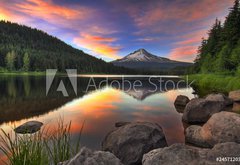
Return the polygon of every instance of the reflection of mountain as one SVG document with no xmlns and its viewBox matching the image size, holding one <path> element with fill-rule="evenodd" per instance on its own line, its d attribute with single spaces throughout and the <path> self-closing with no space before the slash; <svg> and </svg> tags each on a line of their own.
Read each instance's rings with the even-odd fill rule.
<svg viewBox="0 0 240 165">
<path fill-rule="evenodd" d="M 120 81 L 119 79 L 118 82 L 120 83 L 113 83 L 111 87 L 118 89 L 124 92 L 129 95 L 138 100 L 143 100 L 148 97 L 154 94 L 161 93 L 171 90 L 177 89 L 177 83 L 182 79 L 178 78 L 173 78 L 171 81 L 171 83 L 167 83 L 167 79 L 168 81 L 170 80 L 169 78 L 164 80 L 163 78 L 161 83 L 159 83 L 159 78 L 151 79 L 151 82 L 148 81 L 150 80 L 146 78 L 140 80 L 142 84 L 142 86 L 138 86 L 134 88 L 133 87 L 136 80 L 130 80 L 132 79 L 127 80 L 130 82 L 126 83 L 122 83 L 121 79 Z M 181 83 L 180 85 L 179 83 L 178 89 L 186 88 L 186 84 L 185 83 Z M 116 80 L 114 80 L 115 82 L 116 82 Z"/>
<path fill-rule="evenodd" d="M 138 100 L 143 100 L 147 97 L 152 95 L 156 93 L 159 93 L 159 91 L 151 91 L 148 89 L 142 89 L 140 90 L 135 91 L 135 90 L 124 91 L 125 93 L 133 97 Z"/>
</svg>

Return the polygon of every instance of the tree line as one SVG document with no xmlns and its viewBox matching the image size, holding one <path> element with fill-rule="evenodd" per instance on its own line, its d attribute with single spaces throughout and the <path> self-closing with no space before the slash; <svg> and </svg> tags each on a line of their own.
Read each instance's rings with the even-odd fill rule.
<svg viewBox="0 0 240 165">
<path fill-rule="evenodd" d="M 120 73 L 122 74 L 135 73 L 135 71 L 121 67 L 116 67 L 111 64 L 87 54 L 80 50 L 76 49 L 60 40 L 55 37 L 49 35 L 45 32 L 22 25 L 16 23 L 12 23 L 8 21 L 0 21 L 0 70 L 9 71 L 44 71 L 47 69 L 55 68 L 61 71 L 69 68 L 76 69 L 81 73 Z"/>
<path fill-rule="evenodd" d="M 207 39 L 202 39 L 201 45 L 198 50 L 198 54 L 195 60 L 195 64 L 193 69 L 195 72 L 202 73 L 231 72 L 236 73 L 236 72 L 240 73 L 240 4 L 239 0 L 235 0 L 234 6 L 230 10 L 228 15 L 223 23 L 217 19 L 211 29 L 209 30 Z"/>
</svg>

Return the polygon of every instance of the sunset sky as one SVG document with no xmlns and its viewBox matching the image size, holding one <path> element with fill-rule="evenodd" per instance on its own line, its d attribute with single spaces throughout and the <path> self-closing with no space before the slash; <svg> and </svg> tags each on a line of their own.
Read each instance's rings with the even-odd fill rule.
<svg viewBox="0 0 240 165">
<path fill-rule="evenodd" d="M 196 51 L 201 41 L 201 38 L 204 37 L 216 18 L 223 20 L 227 14 L 229 9 L 233 4 L 233 0 L 20 0 L 0 0 L 0 19 L 8 20 L 43 30 L 49 34 L 55 36 L 69 44 L 99 58 L 109 61 L 122 57 L 140 48 L 144 48 L 148 51 L 154 54 L 176 60 L 185 61 L 193 61 L 196 55 Z"/>
</svg>

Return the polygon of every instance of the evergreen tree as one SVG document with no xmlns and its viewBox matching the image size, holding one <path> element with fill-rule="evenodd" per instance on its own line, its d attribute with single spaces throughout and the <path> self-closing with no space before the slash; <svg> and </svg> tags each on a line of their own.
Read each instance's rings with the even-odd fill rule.
<svg viewBox="0 0 240 165">
<path fill-rule="evenodd" d="M 223 37 L 224 41 L 228 41 L 233 46 L 237 43 L 240 37 L 240 5 L 239 0 L 235 0 L 234 6 L 230 9 L 230 13 L 229 14 L 226 18 L 224 25 L 223 33 Z"/>
<path fill-rule="evenodd" d="M 23 70 L 25 71 L 29 71 L 30 62 L 30 58 L 28 53 L 25 53 L 23 59 Z"/>
<path fill-rule="evenodd" d="M 6 65 L 8 70 L 12 71 L 15 70 L 15 64 L 16 56 L 14 51 L 10 51 L 12 52 L 7 53 L 5 61 L 6 61 Z"/>
<path fill-rule="evenodd" d="M 208 34 L 208 38 L 203 40 L 200 47 L 199 46 L 199 51 L 197 57 L 195 61 L 195 70 L 199 72 L 215 72 L 236 71 L 239 69 L 240 63 L 240 5 L 239 0 L 235 0 L 234 6 L 231 8 L 229 13 L 222 27 L 220 20 L 216 20 L 214 24 Z"/>
</svg>

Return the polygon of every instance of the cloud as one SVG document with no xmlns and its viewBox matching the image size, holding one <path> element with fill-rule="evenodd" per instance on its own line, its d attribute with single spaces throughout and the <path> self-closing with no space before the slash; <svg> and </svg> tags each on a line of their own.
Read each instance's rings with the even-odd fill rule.
<svg viewBox="0 0 240 165">
<path fill-rule="evenodd" d="M 196 46 L 182 46 L 184 47 L 179 47 L 172 49 L 169 55 L 170 59 L 177 60 L 192 62 L 194 59 L 197 53 Z"/>
<path fill-rule="evenodd" d="M 95 36 L 90 34 L 82 33 L 77 37 L 73 39 L 73 42 L 80 47 L 91 50 L 92 51 L 96 54 L 100 56 L 105 57 L 112 59 L 120 58 L 120 56 L 118 56 L 118 52 L 120 51 L 121 47 L 117 46 L 113 46 L 113 42 L 117 40 L 116 38 L 109 38 L 101 36 Z"/>
<path fill-rule="evenodd" d="M 178 41 L 173 43 L 173 47 L 175 47 L 170 51 L 169 58 L 176 60 L 180 60 L 192 62 L 195 58 L 197 53 L 198 46 L 200 45 L 202 38 L 206 37 L 207 34 L 205 29 L 201 29 L 201 30 L 194 31 L 184 35 L 178 37 Z"/>
<path fill-rule="evenodd" d="M 200 43 L 201 39 L 205 34 L 214 21 L 215 17 L 220 17 L 222 21 L 227 12 L 227 8 L 232 6 L 234 0 L 221 0 L 221 4 L 218 0 L 203 0 L 199 1 L 181 0 L 162 1 L 156 0 L 151 0 L 151 3 L 144 0 L 133 1 L 121 0 L 108 0 L 92 2 L 93 1 L 67 1 L 45 0 L 6 0 L 0 2 L 0 19 L 4 19 L 40 29 L 63 40 L 72 45 L 77 46 L 97 57 L 102 57 L 106 60 L 120 58 L 119 54 L 121 54 L 120 50 L 127 53 L 138 45 L 140 45 L 145 48 L 155 48 L 163 50 L 163 52 L 170 52 L 169 57 L 179 57 L 179 60 L 187 58 L 186 56 L 180 57 L 176 52 L 190 47 L 194 45 L 196 50 Z"/>
<path fill-rule="evenodd" d="M 70 19 L 79 19 L 84 18 L 88 15 L 89 11 L 85 9 L 81 7 L 81 8 L 77 10 L 73 8 L 70 8 L 62 6 L 55 4 L 50 0 L 51 1 L 35 0 L 26 0 L 24 3 L 24 1 L 18 4 L 15 4 L 15 5 L 18 9 L 20 11 L 29 15 L 38 17 L 46 20 L 50 19 L 52 20 L 57 18 Z"/>
</svg>

